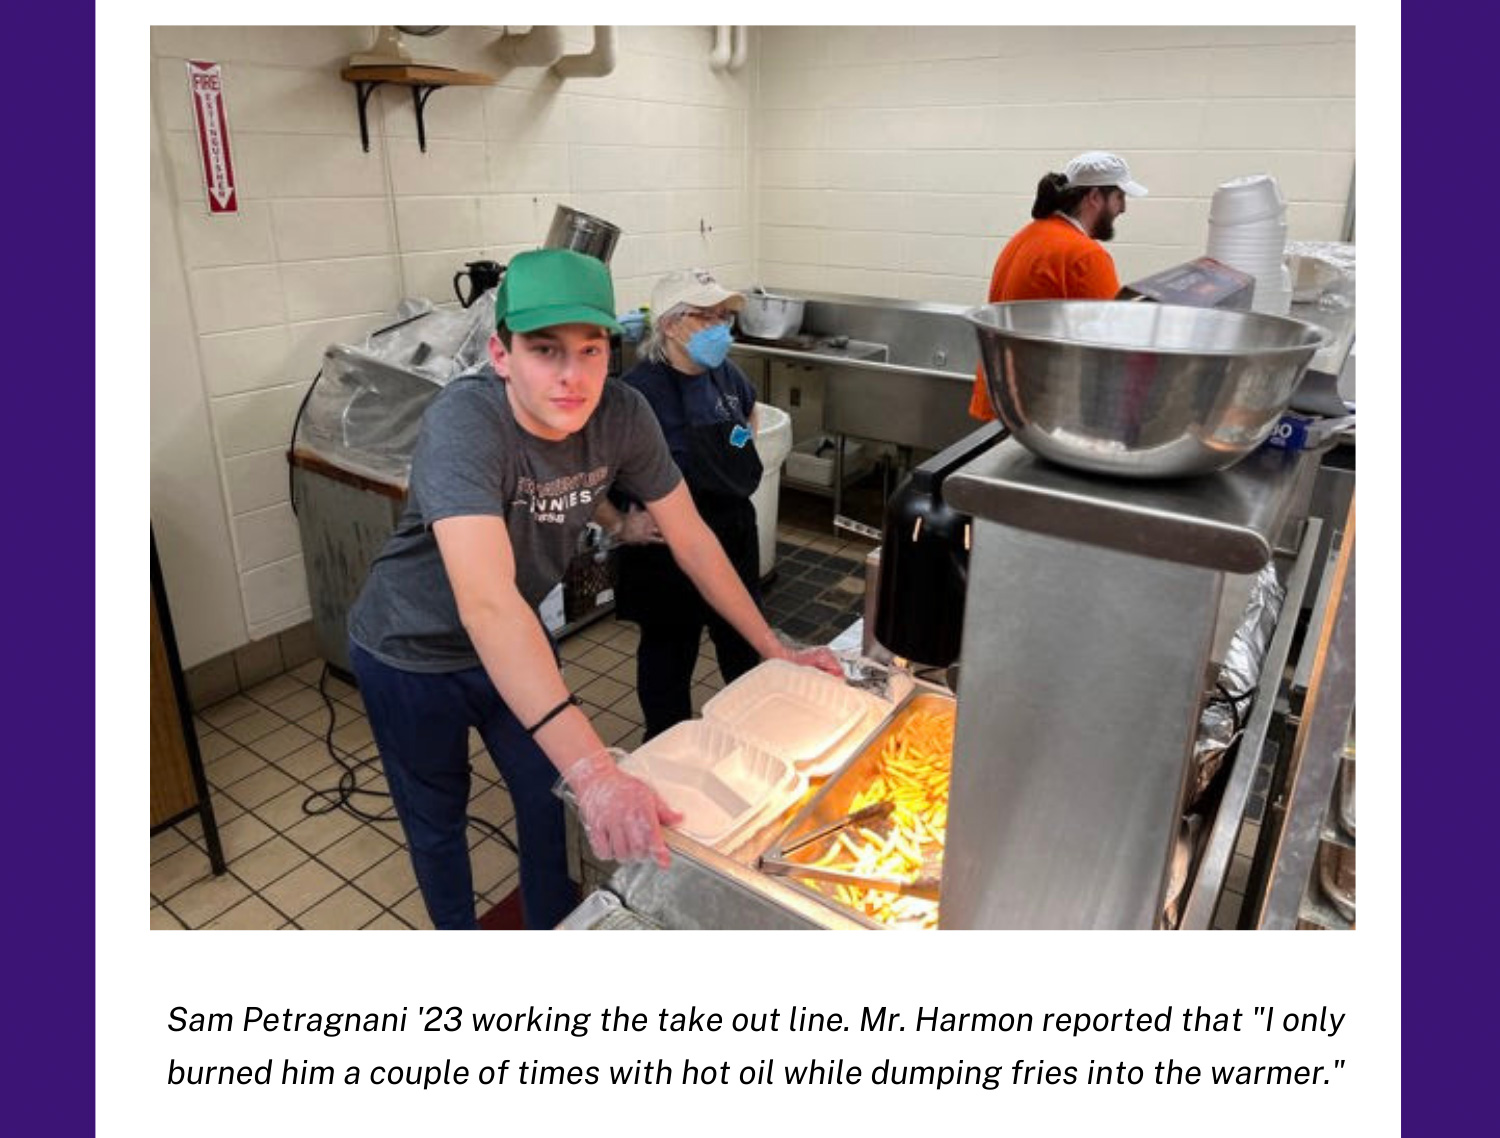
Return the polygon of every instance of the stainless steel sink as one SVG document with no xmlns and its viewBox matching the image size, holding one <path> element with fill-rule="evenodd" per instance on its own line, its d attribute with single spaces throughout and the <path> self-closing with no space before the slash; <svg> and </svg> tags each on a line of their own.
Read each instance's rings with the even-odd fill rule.
<svg viewBox="0 0 1500 1138">
<path fill-rule="evenodd" d="M 809 350 L 814 354 L 834 359 L 859 360 L 884 363 L 889 361 L 890 349 L 884 344 L 853 339 L 843 336 L 837 336 L 820 339 Z"/>
<path fill-rule="evenodd" d="M 967 417 L 967 404 L 979 356 L 977 337 L 964 316 L 963 306 L 833 294 L 804 293 L 782 289 L 778 293 L 806 299 L 802 333 L 792 345 L 741 340 L 734 348 L 743 357 L 784 360 L 820 368 L 825 378 L 822 428 L 827 432 L 936 452 L 970 432 L 976 425 Z"/>
<path fill-rule="evenodd" d="M 885 345 L 887 352 L 882 362 L 901 367 L 973 376 L 979 360 L 978 340 L 964 317 L 966 306 L 881 298 L 807 293 L 803 330 L 817 334 L 847 336 L 851 342 Z"/>
</svg>

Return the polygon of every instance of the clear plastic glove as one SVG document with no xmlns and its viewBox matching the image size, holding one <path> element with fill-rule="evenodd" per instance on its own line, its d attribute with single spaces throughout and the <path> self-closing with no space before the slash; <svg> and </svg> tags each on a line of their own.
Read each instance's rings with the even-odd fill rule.
<svg viewBox="0 0 1500 1138">
<path fill-rule="evenodd" d="M 664 869 L 671 858 L 660 828 L 681 821 L 682 815 L 665 804 L 647 784 L 619 769 L 616 761 L 626 753 L 611 747 L 575 761 L 563 774 L 563 778 L 575 795 L 584 829 L 594 853 L 601 858 L 619 861 L 653 860 Z"/>
<path fill-rule="evenodd" d="M 643 509 L 632 509 L 622 514 L 622 523 L 618 532 L 615 536 L 617 541 L 624 544 L 637 544 L 662 543 L 664 539 L 659 528 L 649 512 Z"/>
<path fill-rule="evenodd" d="M 828 647 L 803 645 L 789 638 L 779 631 L 773 630 L 783 651 L 779 658 L 798 665 L 811 667 L 842 680 L 845 679 L 845 673 L 836 655 Z"/>
</svg>

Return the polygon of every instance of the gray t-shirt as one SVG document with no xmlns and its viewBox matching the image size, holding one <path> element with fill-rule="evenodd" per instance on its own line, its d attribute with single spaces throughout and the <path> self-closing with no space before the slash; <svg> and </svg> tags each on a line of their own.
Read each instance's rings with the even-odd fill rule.
<svg viewBox="0 0 1500 1138">
<path fill-rule="evenodd" d="M 407 671 L 446 672 L 477 666 L 480 661 L 462 624 L 431 526 L 438 520 L 459 515 L 503 517 L 514 553 L 517 585 L 523 598 L 535 609 L 561 579 L 579 547 L 580 535 L 612 483 L 644 502 L 659 500 L 681 481 L 654 414 L 639 393 L 617 381 L 607 380 L 599 406 L 581 431 L 555 442 L 526 433 L 515 421 L 502 383 L 489 371 L 450 382 L 425 411 L 414 451 L 406 509 L 376 561 L 348 619 L 351 640 L 382 661 Z"/>
</svg>

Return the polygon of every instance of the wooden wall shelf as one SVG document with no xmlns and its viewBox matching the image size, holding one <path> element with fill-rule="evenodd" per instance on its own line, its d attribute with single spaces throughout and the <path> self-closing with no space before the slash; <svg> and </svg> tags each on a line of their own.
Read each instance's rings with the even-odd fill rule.
<svg viewBox="0 0 1500 1138">
<path fill-rule="evenodd" d="M 493 86 L 494 78 L 484 73 L 460 71 L 448 68 L 416 65 L 385 65 L 381 66 L 349 66 L 341 70 L 341 78 L 355 85 L 362 149 L 369 152 L 369 137 L 367 119 L 367 103 L 375 89 L 386 83 L 410 87 L 412 91 L 420 150 L 426 151 L 424 113 L 427 100 L 433 91 L 448 86 Z"/>
</svg>

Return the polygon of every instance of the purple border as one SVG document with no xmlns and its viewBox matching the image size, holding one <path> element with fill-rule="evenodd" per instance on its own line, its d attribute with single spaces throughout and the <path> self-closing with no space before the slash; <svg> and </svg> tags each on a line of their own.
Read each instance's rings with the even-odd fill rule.
<svg viewBox="0 0 1500 1138">
<path fill-rule="evenodd" d="M 92 4 L 18 10 L 7 34 L 33 47 L 12 59 L 11 91 L 28 92 L 6 116 L 6 216 L 9 240 L 17 248 L 9 263 L 12 320 L 6 371 L 6 462 L 12 489 L 13 522 L 0 568 L 7 612 L 7 803 L 8 973 L 12 978 L 7 1021 L 20 1029 L 11 1052 L 5 1128 L 15 1134 L 93 1134 L 95 1093 L 94 854 L 94 302 L 94 71 L 92 53 L 77 51 L 78 29 L 95 26 Z M 121 762 L 141 759 L 144 740 L 119 740 Z M 64 68 L 53 50 L 66 30 L 70 43 Z M 137 361 L 129 381 L 144 384 L 145 361 Z M 146 266 L 126 270 L 141 280 Z"/>
<path fill-rule="evenodd" d="M 1402 673 L 1402 1119 L 1411 1134 L 1464 1134 L 1485 1114 L 1481 1098 L 1494 1081 L 1495 943 L 1484 930 L 1492 918 L 1489 885 L 1494 871 L 1493 822 L 1485 815 L 1498 796 L 1489 673 L 1494 661 L 1494 574 L 1487 543 L 1494 539 L 1495 434 L 1500 415 L 1493 351 L 1486 340 L 1496 325 L 1495 293 L 1484 267 L 1495 244 L 1490 225 L 1461 222 L 1439 239 L 1432 222 L 1449 211 L 1431 191 L 1437 184 L 1491 186 L 1492 148 L 1474 116 L 1493 104 L 1493 46 L 1489 37 L 1455 34 L 1454 13 L 1407 4 L 1402 19 L 1402 117 L 1413 129 L 1402 132 L 1403 228 L 1414 240 L 1402 243 L 1403 280 L 1364 285 L 1397 295 L 1411 320 L 1403 320 L 1402 499 L 1413 507 L 1402 512 L 1403 656 L 1415 665 Z M 1365 389 L 1391 392 L 1395 376 L 1372 361 Z M 1399 509 L 1398 501 L 1365 504 L 1389 518 Z M 1368 624 L 1379 627 L 1378 609 L 1367 603 Z M 1382 747 L 1380 762 L 1395 758 Z"/>
<path fill-rule="evenodd" d="M 19 105 L 5 125 L 22 174 L 7 180 L 16 282 L 26 289 L 26 335 L 12 337 L 7 404 L 9 469 L 18 492 L 29 482 L 47 489 L 21 517 L 0 571 L 7 593 L 12 666 L 8 754 L 13 760 L 6 834 L 12 867 L 9 902 L 18 922 L 7 948 L 13 978 L 9 1020 L 26 1028 L 32 1043 L 15 1051 L 10 1085 L 26 1092 L 7 1101 L 7 1128 L 22 1133 L 92 1133 L 94 1126 L 94 913 L 94 862 L 93 377 L 87 367 L 58 368 L 61 344 L 75 360 L 94 358 L 93 320 L 80 319 L 78 288 L 94 258 L 93 67 L 75 66 L 63 84 L 45 53 L 25 52 L 11 65 L 35 74 L 14 77 L 13 89 L 49 92 L 44 105 Z M 1478 925 L 1490 857 L 1481 844 L 1483 806 L 1498 800 L 1469 780 L 1494 780 L 1487 729 L 1442 712 L 1465 673 L 1442 638 L 1454 624 L 1406 606 L 1401 635 L 1413 659 L 1446 662 L 1414 669 L 1401 680 L 1410 705 L 1402 780 L 1404 865 L 1402 978 L 1403 1114 L 1414 1132 L 1460 1132 L 1472 1124 L 1473 1089 L 1488 1085 L 1488 1048 L 1467 1046 L 1448 1031 L 1458 1008 L 1480 1013 L 1493 1002 L 1493 947 Z M 1444 417 L 1404 435 L 1404 496 L 1420 506 L 1403 517 L 1403 578 L 1412 597 L 1450 596 L 1485 609 L 1489 587 L 1482 559 L 1455 557 L 1456 545 L 1486 538 L 1473 527 L 1495 475 L 1480 466 L 1496 400 L 1491 362 L 1474 332 L 1493 323 L 1485 211 L 1448 213 L 1439 200 L 1415 191 L 1403 211 L 1413 233 L 1429 231 L 1436 209 L 1447 237 L 1404 247 L 1408 279 L 1428 282 L 1403 298 L 1436 334 L 1409 336 L 1404 359 L 1407 384 L 1461 388 L 1465 421 L 1479 427 L 1474 445 L 1443 446 Z M 1485 131 L 1483 106 L 1458 84 L 1491 71 L 1487 37 L 1453 36 L 1451 24 L 1413 7 L 1402 21 L 1404 108 L 1418 128 L 1403 135 L 1403 168 L 1413 188 L 1444 181 Z M 49 44 L 63 26 L 93 26 L 93 7 L 77 5 L 70 21 L 54 6 L 11 29 L 17 43 Z M 138 383 L 145 363 L 137 360 L 118 380 Z M 137 741 L 120 740 L 122 760 L 139 754 Z M 1413 427 L 1421 420 L 1421 395 L 1410 401 Z M 116 267 L 126 283 L 147 268 Z M 1464 180 L 1477 188 L 1489 182 L 1471 170 Z M 25 427 L 66 424 L 66 432 Z"/>
</svg>

